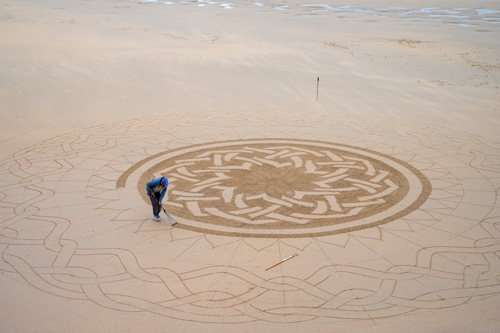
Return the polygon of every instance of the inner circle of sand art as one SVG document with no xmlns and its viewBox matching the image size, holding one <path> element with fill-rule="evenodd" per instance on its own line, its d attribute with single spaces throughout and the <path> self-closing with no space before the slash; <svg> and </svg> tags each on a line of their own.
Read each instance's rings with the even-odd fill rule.
<svg viewBox="0 0 500 333">
<path fill-rule="evenodd" d="M 375 116 L 309 111 L 256 110 L 174 114 L 159 118 L 134 119 L 67 133 L 19 151 L 0 162 L 0 269 L 2 273 L 49 294 L 72 300 L 89 301 L 115 311 L 142 312 L 189 321 L 217 323 L 329 321 L 383 318 L 411 312 L 435 311 L 481 300 L 500 293 L 500 230 L 500 144 L 475 135 L 440 127 Z M 255 222 L 274 212 L 295 220 L 281 222 L 280 231 L 310 232 L 308 224 L 328 222 L 330 227 L 372 218 L 394 209 L 389 221 L 368 227 L 324 234 L 310 234 L 305 237 L 249 237 L 236 233 L 215 234 L 213 230 L 224 225 L 204 223 L 211 231 L 196 230 L 182 221 L 197 218 L 229 220 L 210 213 L 210 207 L 227 214 L 238 209 L 236 197 L 246 191 L 257 199 L 239 196 L 248 207 L 259 206 L 265 209 L 277 205 L 298 210 L 279 208 L 262 216 L 247 217 L 247 229 L 264 228 Z M 157 176 L 156 172 L 168 174 L 172 182 L 166 207 L 179 222 L 173 226 L 152 220 L 150 204 L 145 202 L 142 176 Z M 246 165 L 238 157 L 250 159 L 250 171 L 263 175 L 255 185 L 250 174 L 234 177 L 196 192 L 194 179 L 216 178 L 215 169 Z M 331 215 L 336 201 L 344 214 L 353 211 L 346 204 L 362 201 L 363 196 L 369 202 L 384 199 L 385 203 L 374 204 L 372 216 L 360 210 L 354 220 L 310 219 L 292 214 L 321 215 Z M 274 169 L 273 163 L 286 164 L 294 180 L 302 178 L 306 170 L 328 173 L 312 173 L 304 186 L 294 183 L 278 189 L 283 172 Z M 176 161 L 208 153 L 211 159 L 179 168 Z M 343 187 L 356 187 L 355 196 L 330 195 L 341 180 Z M 198 202 L 198 213 L 192 193 L 223 198 L 205 203 Z M 312 191 L 330 189 L 319 196 L 295 197 L 299 191 Z M 264 269 L 293 253 L 300 255 L 271 270 Z M 323 163 L 338 163 L 359 167 L 344 172 Z M 284 198 L 315 205 L 303 208 L 286 206 L 295 202 Z M 365 197 L 380 194 L 392 187 L 393 191 L 374 200 Z M 243 151 L 236 156 L 226 152 L 229 148 Z M 398 216 L 397 210 L 403 211 L 410 206 L 412 211 Z M 345 177 L 335 183 L 328 180 L 339 176 Z M 420 203 L 415 198 L 429 196 Z"/>
<path fill-rule="evenodd" d="M 144 190 L 146 182 L 159 175 L 169 178 L 169 192 L 167 204 L 184 228 L 223 235 L 254 237 L 308 237 L 357 230 L 385 223 L 407 214 L 420 206 L 427 198 L 431 189 L 426 177 L 408 164 L 385 155 L 349 146 L 315 141 L 272 139 L 244 140 L 197 145 L 157 154 L 155 158 L 149 158 L 134 165 L 132 171 L 140 172 L 148 167 L 138 180 L 138 188 L 145 201 L 149 202 Z M 118 183 L 123 183 L 130 173 L 126 172 Z"/>
</svg>

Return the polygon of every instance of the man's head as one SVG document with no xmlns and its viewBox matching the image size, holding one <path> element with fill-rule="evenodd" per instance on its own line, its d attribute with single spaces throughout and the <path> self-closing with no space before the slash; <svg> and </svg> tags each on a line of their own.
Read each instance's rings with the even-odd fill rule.
<svg viewBox="0 0 500 333">
<path fill-rule="evenodd" d="M 162 180 L 161 181 L 164 186 L 164 187 L 168 187 L 168 179 L 166 178 L 162 178 Z"/>
</svg>

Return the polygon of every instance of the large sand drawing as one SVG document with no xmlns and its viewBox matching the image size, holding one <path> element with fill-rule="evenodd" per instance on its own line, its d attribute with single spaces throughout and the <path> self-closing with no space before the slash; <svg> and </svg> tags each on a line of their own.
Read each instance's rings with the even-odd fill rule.
<svg viewBox="0 0 500 333">
<path fill-rule="evenodd" d="M 259 237 L 308 237 L 357 230 L 388 222 L 411 212 L 426 200 L 431 190 L 430 184 L 423 174 L 406 163 L 372 152 L 344 145 L 335 145 L 316 141 L 263 139 L 257 140 L 241 140 L 193 146 L 161 153 L 136 164 L 118 180 L 118 187 L 124 186 L 129 174 L 144 169 L 143 164 L 158 163 L 142 174 L 137 185 L 140 192 L 144 194 L 145 183 L 154 177 L 161 175 L 170 179 L 170 193 L 167 204 L 175 207 L 171 210 L 182 219 L 182 227 L 205 232 L 234 236 Z"/>
<path fill-rule="evenodd" d="M 302 111 L 263 110 L 169 115 L 162 118 L 144 118 L 95 127 L 55 137 L 5 158 L 1 164 L 0 270 L 44 292 L 69 299 L 91 301 L 115 311 L 152 313 L 181 320 L 214 323 L 239 323 L 255 321 L 292 322 L 319 320 L 372 319 L 452 307 L 488 298 L 500 293 L 500 230 L 500 206 L 497 199 L 500 180 L 500 144 L 466 133 L 388 118 Z M 171 179 L 166 206 L 179 223 L 173 227 L 151 220 L 151 209 L 144 199 L 143 182 L 161 174 Z M 301 255 L 271 270 L 264 268 L 295 252 Z"/>
</svg>

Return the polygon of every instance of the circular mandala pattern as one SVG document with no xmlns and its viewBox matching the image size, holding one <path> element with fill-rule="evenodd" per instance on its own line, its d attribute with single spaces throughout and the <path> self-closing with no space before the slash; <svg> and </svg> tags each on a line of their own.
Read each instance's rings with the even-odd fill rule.
<svg viewBox="0 0 500 333">
<path fill-rule="evenodd" d="M 474 302 L 500 294 L 500 199 L 500 145 L 495 141 L 439 127 L 374 116 L 324 113 L 315 111 L 283 111 L 263 110 L 170 115 L 164 118 L 137 119 L 71 132 L 22 150 L 0 161 L 0 272 L 52 295 L 72 300 L 88 301 L 120 312 L 142 312 L 187 321 L 218 323 L 335 321 L 384 318 L 411 312 L 435 311 Z M 172 180 L 165 206 L 179 222 L 174 227 L 151 220 L 151 207 L 143 200 L 145 181 L 163 174 Z M 269 271 L 264 269 L 293 253 L 301 255 Z"/>
<path fill-rule="evenodd" d="M 423 203 L 430 193 L 431 187 L 426 177 L 411 165 L 382 154 L 345 145 L 299 140 L 241 140 L 192 146 L 159 154 L 153 161 L 149 158 L 133 166 L 134 171 L 146 163 L 157 163 L 139 177 L 138 190 L 144 194 L 145 183 L 158 173 L 170 180 L 168 203 L 171 207 L 171 213 L 177 216 L 183 227 L 198 231 L 225 235 L 255 237 L 309 237 L 363 229 L 391 221 L 414 210 Z M 129 175 L 127 171 L 118 183 L 123 183 Z M 144 195 L 145 202 L 150 200 Z"/>
</svg>

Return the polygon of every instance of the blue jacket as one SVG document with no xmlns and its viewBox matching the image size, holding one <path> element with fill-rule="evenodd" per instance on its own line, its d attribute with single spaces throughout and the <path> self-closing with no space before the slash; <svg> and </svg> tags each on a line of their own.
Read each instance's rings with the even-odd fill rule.
<svg viewBox="0 0 500 333">
<path fill-rule="evenodd" d="M 163 177 L 160 177 L 155 179 L 154 179 L 147 183 L 146 190 L 149 197 L 151 194 L 151 193 L 155 192 L 155 188 L 158 192 L 158 189 L 162 189 L 161 192 L 159 200 L 161 202 L 166 192 L 167 188 L 162 185 L 161 181 Z M 161 188 L 160 186 L 161 184 Z"/>
</svg>

